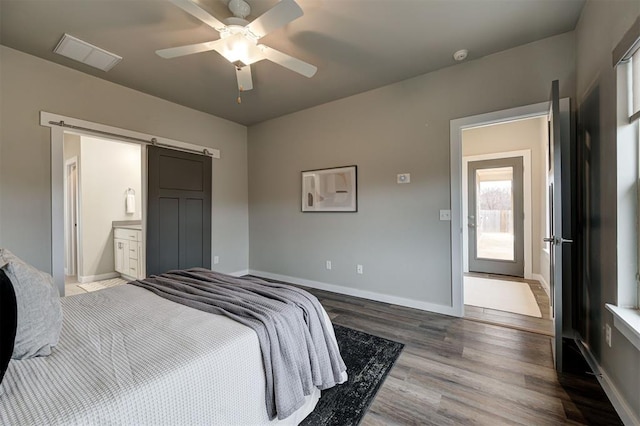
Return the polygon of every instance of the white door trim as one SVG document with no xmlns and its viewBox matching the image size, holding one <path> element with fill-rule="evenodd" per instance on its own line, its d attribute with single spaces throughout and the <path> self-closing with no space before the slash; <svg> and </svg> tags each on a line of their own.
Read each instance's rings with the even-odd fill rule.
<svg viewBox="0 0 640 426">
<path fill-rule="evenodd" d="M 520 119 L 544 116 L 548 115 L 549 102 L 540 103 L 477 115 L 450 120 L 450 158 L 451 164 L 450 168 L 451 198 L 451 255 L 452 289 L 452 309 L 455 315 L 460 317 L 464 316 L 463 291 L 463 234 L 462 199 L 463 195 L 462 188 L 462 130 L 473 127 L 493 124 Z"/>
<path fill-rule="evenodd" d="M 80 232 L 80 217 L 79 213 L 80 205 L 79 177 L 80 173 L 77 155 L 65 160 L 64 184 L 65 226 L 65 242 L 66 246 L 65 253 L 65 275 L 80 275 L 79 267 L 81 264 L 79 256 L 82 251 L 80 247 L 80 239 L 78 236 Z M 69 172 L 72 167 L 75 167 L 75 183 L 69 182 Z M 75 198 L 75 208 L 73 208 L 73 198 Z M 71 220 L 75 217 L 75 221 Z"/>
<path fill-rule="evenodd" d="M 469 272 L 468 259 L 468 234 L 467 230 L 468 206 L 468 197 L 466 196 L 468 189 L 468 162 L 515 157 L 521 157 L 523 161 L 524 174 L 523 178 L 524 194 L 523 206 L 524 216 L 524 278 L 528 279 L 532 279 L 532 203 L 531 149 L 514 151 L 466 156 L 462 158 L 463 163 L 462 170 L 462 212 L 463 264 L 463 272 Z"/>
</svg>

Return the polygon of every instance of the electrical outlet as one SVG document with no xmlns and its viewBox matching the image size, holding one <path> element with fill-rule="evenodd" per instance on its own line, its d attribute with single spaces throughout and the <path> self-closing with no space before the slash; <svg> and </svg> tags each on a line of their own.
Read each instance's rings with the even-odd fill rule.
<svg viewBox="0 0 640 426">
<path fill-rule="evenodd" d="M 356 268 L 357 275 L 358 274 L 363 274 L 363 265 L 358 264 Z"/>
<path fill-rule="evenodd" d="M 219 256 L 214 256 L 213 261 L 214 264 L 219 264 Z"/>
<path fill-rule="evenodd" d="M 327 260 L 326 263 L 326 268 L 327 270 L 331 270 L 332 268 L 332 262 L 329 260 Z"/>
<path fill-rule="evenodd" d="M 605 327 L 605 339 L 608 346 L 611 347 L 612 345 L 611 326 L 608 324 L 606 324 Z"/>
<path fill-rule="evenodd" d="M 439 213 L 439 219 L 442 221 L 450 221 L 451 219 L 451 210 L 440 210 Z"/>
</svg>

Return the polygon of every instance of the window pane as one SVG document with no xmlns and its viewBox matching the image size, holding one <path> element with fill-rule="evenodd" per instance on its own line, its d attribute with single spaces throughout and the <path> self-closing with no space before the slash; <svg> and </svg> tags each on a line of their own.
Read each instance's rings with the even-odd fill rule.
<svg viewBox="0 0 640 426">
<path fill-rule="evenodd" d="M 478 258 L 504 260 L 515 260 L 514 237 L 513 172 L 513 167 L 503 167 L 495 168 L 480 169 L 476 171 L 477 227 L 476 252 Z"/>
</svg>

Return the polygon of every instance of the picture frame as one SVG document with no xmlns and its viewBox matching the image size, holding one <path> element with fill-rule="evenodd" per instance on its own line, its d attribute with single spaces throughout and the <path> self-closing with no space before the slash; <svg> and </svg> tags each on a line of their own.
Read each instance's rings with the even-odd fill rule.
<svg viewBox="0 0 640 426">
<path fill-rule="evenodd" d="M 357 212 L 357 165 L 304 171 L 301 172 L 302 189 L 301 206 L 302 212 Z"/>
</svg>

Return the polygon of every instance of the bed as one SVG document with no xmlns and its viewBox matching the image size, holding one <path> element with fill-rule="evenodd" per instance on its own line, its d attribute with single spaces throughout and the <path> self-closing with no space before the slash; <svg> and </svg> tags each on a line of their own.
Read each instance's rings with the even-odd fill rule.
<svg viewBox="0 0 640 426">
<path fill-rule="evenodd" d="M 265 371 L 257 334 L 250 328 L 222 315 L 207 313 L 165 299 L 143 288 L 127 284 L 99 291 L 61 299 L 63 318 L 59 341 L 49 356 L 10 361 L 2 384 L 3 393 L 0 397 L 0 424 L 173 424 L 242 425 L 275 424 L 297 424 L 313 410 L 321 393 L 316 389 L 306 397 L 302 406 L 287 418 L 270 420 L 265 407 Z M 331 323 L 323 310 L 323 320 Z M 333 328 L 328 326 L 334 343 Z"/>
</svg>

